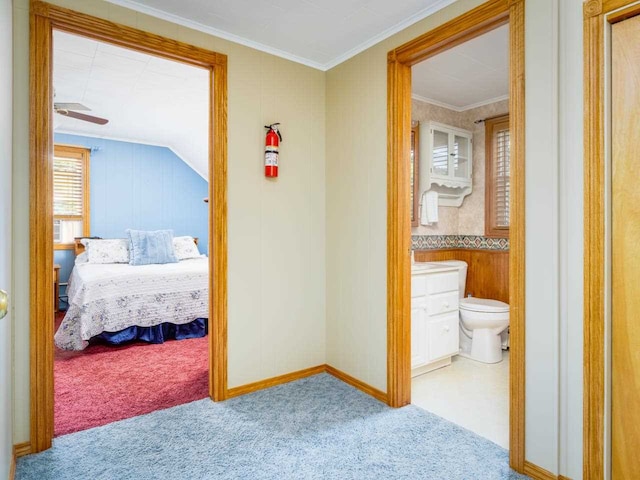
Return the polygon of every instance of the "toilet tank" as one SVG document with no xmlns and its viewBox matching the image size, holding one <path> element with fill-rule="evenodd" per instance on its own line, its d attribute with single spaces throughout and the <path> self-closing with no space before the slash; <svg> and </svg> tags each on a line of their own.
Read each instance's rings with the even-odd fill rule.
<svg viewBox="0 0 640 480">
<path fill-rule="evenodd" d="M 460 298 L 464 298 L 465 294 L 466 279 L 467 273 L 468 265 L 465 261 L 455 260 L 444 260 L 446 261 L 429 262 L 445 265 L 449 265 L 454 266 L 458 268 L 459 282 L 459 294 Z"/>
</svg>

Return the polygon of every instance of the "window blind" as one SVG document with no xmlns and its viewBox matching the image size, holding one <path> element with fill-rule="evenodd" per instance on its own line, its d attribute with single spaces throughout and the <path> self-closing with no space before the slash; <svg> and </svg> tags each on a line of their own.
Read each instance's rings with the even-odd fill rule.
<svg viewBox="0 0 640 480">
<path fill-rule="evenodd" d="M 54 156 L 53 165 L 54 215 L 68 217 L 82 217 L 84 212 L 84 162 L 82 158 L 70 158 Z"/>
<path fill-rule="evenodd" d="M 494 218 L 496 227 L 509 228 L 510 180 L 510 133 L 508 128 L 501 129 L 496 129 L 494 133 L 494 146 L 493 150 L 494 154 Z"/>
</svg>

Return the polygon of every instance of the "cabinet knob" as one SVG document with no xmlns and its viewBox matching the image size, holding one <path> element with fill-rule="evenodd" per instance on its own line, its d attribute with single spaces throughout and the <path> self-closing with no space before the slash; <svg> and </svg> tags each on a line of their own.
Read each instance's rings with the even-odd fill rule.
<svg viewBox="0 0 640 480">
<path fill-rule="evenodd" d="M 443 305 L 444 308 L 449 308 L 449 306 L 450 306 L 448 302 L 444 302 Z"/>
<path fill-rule="evenodd" d="M 449 332 L 450 328 L 449 326 L 445 326 L 443 330 L 446 332 Z"/>
</svg>

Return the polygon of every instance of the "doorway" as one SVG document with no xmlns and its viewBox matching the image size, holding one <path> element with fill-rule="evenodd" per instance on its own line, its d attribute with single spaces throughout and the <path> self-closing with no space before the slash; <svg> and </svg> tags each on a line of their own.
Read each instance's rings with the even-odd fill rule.
<svg viewBox="0 0 640 480">
<path fill-rule="evenodd" d="M 53 30 L 54 139 L 53 184 L 55 301 L 54 370 L 54 433 L 55 437 L 208 397 L 208 340 L 207 336 L 208 300 L 208 149 L 209 71 L 74 34 Z M 155 240 L 162 234 L 168 255 L 152 254 L 141 262 L 129 245 L 132 234 Z"/>
<path fill-rule="evenodd" d="M 206 69 L 208 73 L 210 94 L 208 118 L 208 195 L 210 208 L 208 214 L 209 250 L 209 267 L 208 286 L 210 303 L 208 311 L 209 395 L 215 401 L 223 400 L 227 395 L 226 318 L 226 291 L 227 233 L 226 188 L 227 122 L 226 118 L 227 82 L 226 56 L 169 39 L 42 2 L 32 2 L 30 40 L 31 107 L 30 221 L 31 226 L 30 343 L 31 353 L 30 428 L 31 452 L 35 453 L 50 448 L 54 432 L 53 389 L 54 354 L 52 341 L 54 326 L 54 298 L 52 294 L 54 288 L 53 233 L 53 128 L 51 108 L 54 98 L 52 72 L 53 30 L 74 34 L 159 57 Z"/>
<path fill-rule="evenodd" d="M 504 25 L 509 24 L 509 119 L 511 142 L 510 250 L 508 265 L 509 278 L 510 334 L 509 404 L 509 444 L 510 466 L 519 472 L 526 471 L 524 455 L 524 387 L 524 332 L 524 217 L 524 1 L 505 2 L 492 0 L 388 53 L 388 132 L 387 197 L 388 201 L 387 240 L 387 310 L 388 326 L 387 354 L 388 396 L 390 406 L 400 407 L 411 402 L 411 233 L 410 167 L 411 135 L 411 92 L 412 82 L 411 67 L 424 60 Z"/>
<path fill-rule="evenodd" d="M 638 233 L 634 228 L 638 220 L 632 182 L 636 178 L 637 164 L 632 143 L 637 134 L 640 105 L 637 93 L 637 70 L 639 63 L 636 51 L 627 50 L 626 40 L 637 42 L 640 10 L 640 2 L 607 0 L 600 2 L 588 2 L 584 4 L 585 156 L 584 202 L 585 206 L 584 309 L 584 478 L 627 478 L 638 470 L 638 459 L 633 450 L 638 441 L 638 431 L 628 428 L 637 425 L 637 395 L 638 361 L 632 352 L 637 352 L 638 332 L 636 319 L 638 310 L 637 295 L 638 263 L 635 255 L 623 256 L 630 246 L 637 243 Z M 624 177 L 630 168 L 634 173 L 628 178 Z"/>
</svg>

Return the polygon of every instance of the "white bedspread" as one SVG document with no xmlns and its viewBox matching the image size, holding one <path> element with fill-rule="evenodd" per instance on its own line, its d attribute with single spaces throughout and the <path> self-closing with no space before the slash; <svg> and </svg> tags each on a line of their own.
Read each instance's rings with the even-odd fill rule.
<svg viewBox="0 0 640 480">
<path fill-rule="evenodd" d="M 116 332 L 134 325 L 144 327 L 154 326 L 166 322 L 185 324 L 199 318 L 208 318 L 208 258 L 203 257 L 169 264 L 134 266 L 126 264 L 80 264 L 75 266 L 70 277 L 68 290 L 69 308 L 55 336 L 55 344 L 60 348 L 68 350 L 83 350 L 87 345 L 90 338 L 103 332 Z"/>
</svg>

